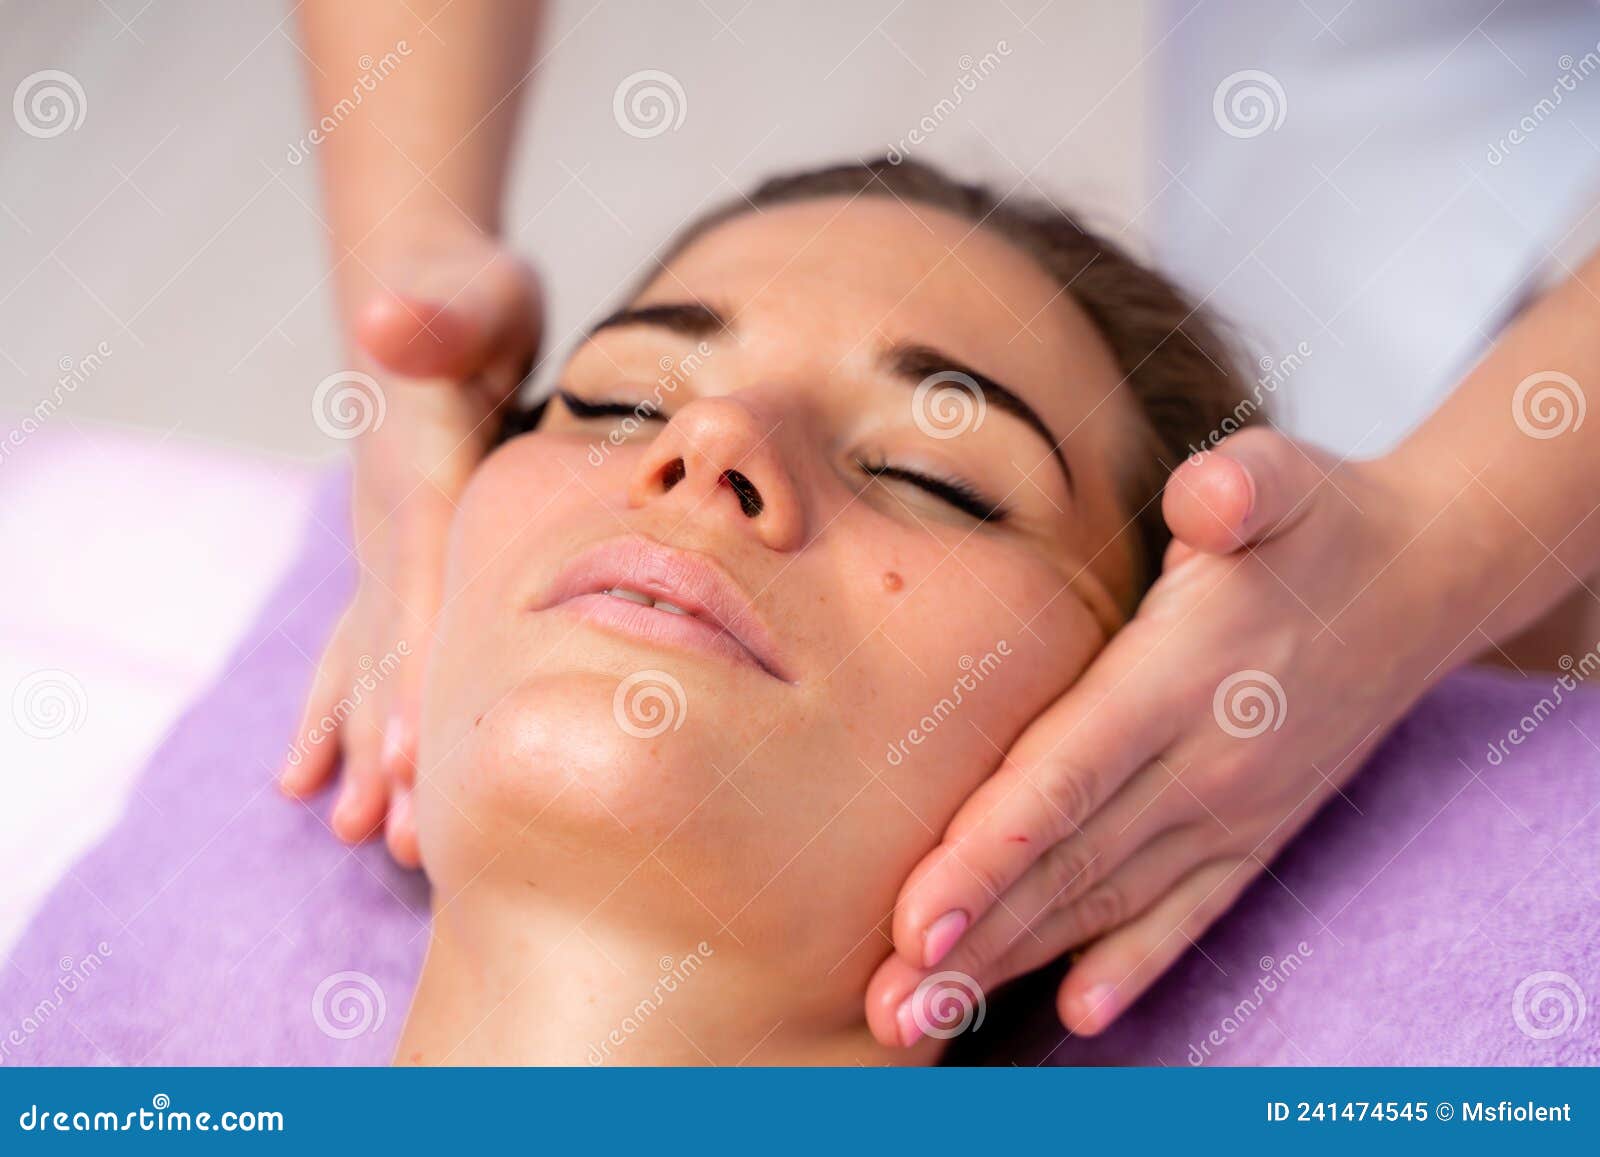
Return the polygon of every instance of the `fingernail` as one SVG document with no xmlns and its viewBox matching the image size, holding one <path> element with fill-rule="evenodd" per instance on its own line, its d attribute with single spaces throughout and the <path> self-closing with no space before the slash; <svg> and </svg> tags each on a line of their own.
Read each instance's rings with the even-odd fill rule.
<svg viewBox="0 0 1600 1157">
<path fill-rule="evenodd" d="M 924 967 L 933 968 L 945 957 L 958 941 L 968 926 L 969 918 L 966 912 L 961 910 L 953 910 L 943 914 L 929 926 L 924 935 Z"/>
<path fill-rule="evenodd" d="M 330 818 L 331 825 L 337 830 L 348 826 L 351 821 L 356 801 L 353 789 L 347 788 L 340 797 L 334 809 Z"/>
<path fill-rule="evenodd" d="M 399 762 L 407 756 L 406 748 L 407 734 L 406 724 L 403 716 L 396 714 L 389 717 L 384 728 L 380 757 L 382 766 L 392 771 Z"/>
<path fill-rule="evenodd" d="M 410 818 L 413 806 L 411 790 L 398 790 L 391 803 L 389 817 L 390 823 L 397 826 L 402 825 Z"/>
<path fill-rule="evenodd" d="M 1112 1020 L 1117 1013 L 1113 984 L 1101 983 L 1090 987 L 1079 999 L 1079 1028 L 1088 1031 L 1095 1030 Z"/>
<path fill-rule="evenodd" d="M 907 998 L 899 1007 L 896 1014 L 896 1020 L 899 1032 L 900 1041 L 903 1047 L 910 1047 L 923 1037 L 923 1032 L 917 1024 L 913 1009 L 914 996 Z"/>
</svg>

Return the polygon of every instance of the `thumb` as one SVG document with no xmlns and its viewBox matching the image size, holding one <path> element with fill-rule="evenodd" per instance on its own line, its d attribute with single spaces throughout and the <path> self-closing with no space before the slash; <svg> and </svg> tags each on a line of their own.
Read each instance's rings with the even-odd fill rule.
<svg viewBox="0 0 1600 1157">
<path fill-rule="evenodd" d="M 411 284 L 379 290 L 356 310 L 353 332 L 359 345 L 384 368 L 407 377 L 463 381 L 499 361 L 528 362 L 537 350 L 542 302 L 537 278 L 523 262 L 501 252 L 484 262 L 481 255 L 464 262 L 439 261 Z"/>
<path fill-rule="evenodd" d="M 1185 461 L 1171 474 L 1163 493 L 1163 514 L 1180 553 L 1225 554 L 1264 542 L 1296 522 L 1311 509 L 1316 488 L 1326 475 L 1319 454 L 1274 430 L 1262 427 L 1244 430 L 1225 439 L 1213 450 Z"/>
</svg>

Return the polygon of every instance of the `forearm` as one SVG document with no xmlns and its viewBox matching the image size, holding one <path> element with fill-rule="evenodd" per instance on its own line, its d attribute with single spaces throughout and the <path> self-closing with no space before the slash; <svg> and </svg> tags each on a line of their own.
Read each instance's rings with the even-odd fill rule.
<svg viewBox="0 0 1600 1157">
<path fill-rule="evenodd" d="M 1600 413 L 1582 417 L 1588 401 L 1600 402 L 1600 254 L 1594 255 L 1519 318 L 1432 417 L 1380 464 L 1398 474 L 1407 491 L 1421 497 L 1419 532 L 1405 553 L 1426 552 L 1444 589 L 1460 599 L 1462 646 L 1477 647 L 1485 635 L 1498 642 L 1518 632 L 1600 568 Z"/>
<path fill-rule="evenodd" d="M 328 126 L 313 147 L 320 166 L 337 280 L 344 306 L 370 279 L 371 256 L 399 247 L 426 245 L 431 237 L 469 230 L 492 234 L 499 230 L 503 194 L 520 98 L 529 78 L 542 5 L 521 0 L 414 0 L 409 6 L 382 0 L 307 0 L 300 18 L 315 120 Z"/>
</svg>

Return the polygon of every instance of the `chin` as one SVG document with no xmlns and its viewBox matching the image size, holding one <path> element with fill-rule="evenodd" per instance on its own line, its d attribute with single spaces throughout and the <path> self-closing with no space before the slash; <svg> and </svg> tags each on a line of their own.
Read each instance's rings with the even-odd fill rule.
<svg viewBox="0 0 1600 1157">
<path fill-rule="evenodd" d="M 526 677 L 507 694 L 498 691 L 442 709 L 425 721 L 418 790 L 419 825 L 424 861 L 437 883 L 457 875 L 452 863 L 471 874 L 493 859 L 529 870 L 554 857 L 569 872 L 576 858 L 609 877 L 633 869 L 659 845 L 716 801 L 706 802 L 722 782 L 716 767 L 731 767 L 740 761 L 717 736 L 726 736 L 710 687 L 634 663 L 632 671 L 560 670 Z"/>
</svg>

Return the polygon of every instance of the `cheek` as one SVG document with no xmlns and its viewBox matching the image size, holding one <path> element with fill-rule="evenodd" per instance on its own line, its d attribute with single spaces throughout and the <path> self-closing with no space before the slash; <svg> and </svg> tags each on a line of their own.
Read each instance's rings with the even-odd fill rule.
<svg viewBox="0 0 1600 1157">
<path fill-rule="evenodd" d="M 1037 713 L 1068 687 L 1101 643 L 1098 626 L 1078 598 L 1065 590 L 1061 573 L 1030 550 L 973 536 L 954 549 L 923 534 L 894 542 L 882 539 L 859 549 L 851 580 L 857 592 L 833 644 L 846 659 L 830 683 L 831 696 L 859 758 L 901 792 L 927 826 L 939 831 L 969 792 L 1000 763 L 1003 751 Z"/>
<path fill-rule="evenodd" d="M 490 574 L 519 570 L 526 562 L 529 544 L 552 541 L 559 549 L 563 528 L 590 527 L 627 510 L 627 481 L 637 452 L 633 447 L 617 448 L 596 459 L 594 445 L 571 438 L 529 433 L 499 448 L 477 468 L 462 496 L 453 522 L 447 560 L 446 597 L 449 602 Z"/>
</svg>

